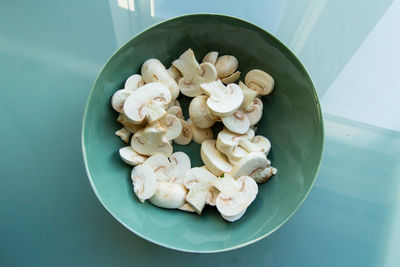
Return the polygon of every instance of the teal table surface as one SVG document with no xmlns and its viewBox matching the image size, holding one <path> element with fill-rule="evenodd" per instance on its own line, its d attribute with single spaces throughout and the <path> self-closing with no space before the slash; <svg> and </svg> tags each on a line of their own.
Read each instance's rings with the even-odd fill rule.
<svg viewBox="0 0 400 267">
<path fill-rule="evenodd" d="M 355 0 L 209 1 L 148 0 L 56 1 L 0 1 L 0 217 L 0 266 L 400 266 L 400 60 L 398 27 L 400 23 L 400 0 Z M 301 59 L 313 79 L 321 101 L 325 123 L 325 148 L 321 169 L 316 183 L 305 203 L 284 226 L 267 238 L 241 249 L 215 254 L 194 254 L 174 251 L 155 245 L 136 236 L 121 225 L 102 207 L 91 188 L 83 165 L 80 137 L 83 112 L 88 93 L 101 67 L 115 50 L 141 30 L 157 22 L 179 15 L 200 12 L 228 14 L 248 20 L 259 25 L 279 38 Z"/>
</svg>

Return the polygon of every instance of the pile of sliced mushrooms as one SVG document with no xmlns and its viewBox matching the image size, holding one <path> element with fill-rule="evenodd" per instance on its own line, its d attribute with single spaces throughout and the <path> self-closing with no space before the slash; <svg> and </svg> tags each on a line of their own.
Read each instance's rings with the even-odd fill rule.
<svg viewBox="0 0 400 267">
<path fill-rule="evenodd" d="M 142 64 L 141 73 L 130 76 L 126 81 L 123 89 L 116 91 L 111 100 L 112 107 L 119 113 L 118 120 L 124 127 L 115 133 L 121 140 L 131 145 L 119 149 L 120 158 L 126 163 L 134 167 L 131 173 L 134 191 L 140 202 L 147 200 L 155 206 L 168 209 L 176 209 L 201 214 L 206 204 L 216 207 L 225 220 L 233 222 L 241 218 L 258 193 L 258 183 L 264 183 L 277 173 L 277 169 L 271 166 L 271 162 L 267 158 L 272 145 L 266 137 L 255 134 L 255 125 L 261 120 L 263 105 L 260 97 L 271 93 L 274 87 L 274 80 L 268 73 L 257 69 L 251 70 L 246 74 L 244 82 L 234 83 L 241 77 L 238 68 L 238 60 L 232 55 L 219 56 L 218 52 L 208 52 L 199 65 L 192 50 L 188 49 L 177 59 L 172 64 L 168 69 L 157 59 L 149 59 Z M 200 156 L 205 166 L 192 168 L 189 157 L 183 152 L 173 152 L 172 142 L 181 145 L 188 145 L 192 141 L 201 144 Z M 180 93 L 192 99 L 189 106 L 189 117 L 186 121 L 177 99 Z M 217 134 L 217 139 L 213 139 L 214 134 L 211 128 L 217 122 L 221 122 L 225 128 Z"/>
</svg>

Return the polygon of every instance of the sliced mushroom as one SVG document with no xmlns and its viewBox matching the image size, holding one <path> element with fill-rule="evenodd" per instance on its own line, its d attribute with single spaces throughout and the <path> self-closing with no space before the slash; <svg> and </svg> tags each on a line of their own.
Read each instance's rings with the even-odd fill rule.
<svg viewBox="0 0 400 267">
<path fill-rule="evenodd" d="M 251 150 L 247 152 L 257 151 L 260 151 L 261 149 L 257 147 L 257 146 L 253 144 L 249 144 L 250 140 L 254 137 L 254 130 L 250 129 L 244 134 L 241 134 L 235 133 L 226 128 L 219 132 L 217 137 L 216 146 L 218 150 L 225 154 L 229 154 L 237 148 L 238 146 L 242 146 L 242 148 Z"/>
<path fill-rule="evenodd" d="M 126 90 L 129 92 L 133 92 L 134 91 L 140 87 L 144 85 L 144 82 L 141 75 L 137 74 L 136 74 L 129 76 L 125 83 L 124 88 Z"/>
<path fill-rule="evenodd" d="M 247 208 L 245 209 L 241 212 L 238 214 L 234 216 L 226 216 L 222 214 L 221 213 L 222 218 L 229 222 L 234 222 L 240 219 L 245 213 L 247 209 Z"/>
<path fill-rule="evenodd" d="M 259 177 L 261 172 L 263 172 L 265 168 L 269 166 L 270 162 L 266 157 L 264 153 L 260 152 L 251 152 L 243 158 L 235 165 L 233 167 L 231 171 L 230 170 L 230 175 L 235 178 L 238 178 L 242 176 Z"/>
<path fill-rule="evenodd" d="M 235 72 L 237 70 L 238 66 L 238 61 L 236 58 L 236 57 L 229 55 L 219 56 L 215 64 L 215 68 L 216 68 L 218 74 L 218 78 L 224 78 L 229 76 Z"/>
<path fill-rule="evenodd" d="M 212 187 L 209 192 L 210 192 L 209 196 L 207 200 L 206 204 L 213 206 L 217 205 L 216 204 L 216 200 L 219 194 L 220 193 L 218 189 L 213 186 Z"/>
<path fill-rule="evenodd" d="M 186 188 L 181 184 L 172 183 L 166 182 L 158 182 L 158 186 L 155 194 L 148 200 L 154 205 L 163 208 L 172 209 L 176 209 L 181 207 L 185 202 L 185 198 L 187 194 Z"/>
<path fill-rule="evenodd" d="M 239 71 L 237 71 L 228 76 L 224 78 L 221 78 L 221 80 L 224 84 L 228 84 L 236 82 L 240 77 L 241 72 Z"/>
<path fill-rule="evenodd" d="M 168 170 L 167 169 L 167 174 L 169 178 L 169 182 L 176 183 L 183 183 L 187 172 L 191 169 L 191 165 L 190 158 L 183 152 L 174 152 L 169 158 L 170 162 L 170 166 Z"/>
<path fill-rule="evenodd" d="M 120 89 L 114 93 L 111 99 L 111 104 L 114 110 L 120 113 L 123 111 L 123 107 L 126 100 L 130 95 L 130 92 L 124 89 Z"/>
<path fill-rule="evenodd" d="M 145 127 L 141 124 L 134 124 L 129 121 L 126 117 L 126 116 L 121 113 L 116 120 L 120 123 L 130 132 L 133 134 L 137 132 L 139 130 Z"/>
<path fill-rule="evenodd" d="M 228 159 L 228 160 L 232 166 L 236 165 L 243 157 L 247 156 L 249 152 L 241 147 L 242 146 L 236 146 L 232 151 L 227 154 L 226 155 Z"/>
<path fill-rule="evenodd" d="M 264 152 L 267 157 L 269 153 L 271 148 L 271 144 L 269 140 L 265 137 L 260 135 L 257 135 L 251 139 L 251 142 L 261 148 L 261 152 Z"/>
<path fill-rule="evenodd" d="M 213 114 L 217 116 L 228 116 L 234 113 L 241 105 L 243 101 L 243 93 L 241 89 L 238 85 L 233 83 L 226 86 L 220 81 L 222 80 L 218 80 L 214 82 L 205 83 L 201 84 L 201 88 L 205 94 L 209 96 L 207 100 L 207 105 Z"/>
<path fill-rule="evenodd" d="M 168 182 L 170 178 L 167 174 L 171 165 L 168 159 L 168 158 L 163 155 L 153 155 L 144 161 L 143 165 L 145 165 L 149 167 L 151 171 L 155 174 L 157 181 L 162 182 Z"/>
<path fill-rule="evenodd" d="M 239 83 L 239 88 L 240 86 L 243 92 L 244 96 L 243 104 L 242 102 L 241 108 L 245 110 L 248 108 L 253 104 L 254 100 L 257 96 L 257 91 L 255 91 L 249 88 L 241 81 Z"/>
<path fill-rule="evenodd" d="M 172 106 L 167 109 L 167 113 L 170 114 L 174 115 L 178 118 L 180 119 L 184 119 L 183 113 L 181 107 L 177 106 Z"/>
<path fill-rule="evenodd" d="M 165 135 L 166 133 L 166 129 L 162 127 L 160 122 L 156 123 L 136 132 L 132 138 L 131 143 L 132 148 L 139 154 L 151 156 L 151 155 L 160 154 L 169 157 L 172 152 L 172 146 L 169 142 Z"/>
<path fill-rule="evenodd" d="M 179 80 L 181 77 L 182 79 L 182 75 L 179 70 L 172 65 L 171 64 L 170 68 L 167 69 L 167 71 L 171 78 L 173 78 L 176 82 L 177 84 Z"/>
<path fill-rule="evenodd" d="M 204 57 L 202 61 L 202 63 L 206 63 L 207 62 L 211 64 L 215 65 L 216 61 L 217 63 L 218 56 L 218 52 L 214 51 L 210 51 L 212 52 L 208 52 Z"/>
<path fill-rule="evenodd" d="M 208 97 L 204 95 L 200 95 L 192 99 L 189 106 L 189 115 L 192 122 L 197 127 L 201 129 L 204 129 L 209 128 L 214 125 L 214 124 L 217 120 L 216 116 L 212 114 L 207 106 L 207 101 Z"/>
<path fill-rule="evenodd" d="M 184 204 L 179 208 L 178 209 L 183 211 L 190 212 L 194 213 L 195 211 L 190 205 L 189 203 L 186 203 Z"/>
<path fill-rule="evenodd" d="M 242 134 L 246 133 L 249 129 L 250 125 L 250 122 L 246 114 L 240 109 L 236 111 L 231 115 L 225 117 L 221 117 L 221 119 L 225 127 L 229 129 L 231 131 L 237 133 Z"/>
<path fill-rule="evenodd" d="M 261 70 L 257 69 L 253 69 L 246 74 L 245 79 L 245 84 L 251 89 L 257 91 L 258 94 L 263 95 L 267 95 L 271 93 L 274 87 L 274 79 L 267 73 Z"/>
<path fill-rule="evenodd" d="M 192 50 L 188 49 L 176 60 L 172 64 L 182 73 L 183 77 L 179 80 L 178 84 L 181 92 L 185 95 L 190 97 L 194 97 L 202 94 L 202 91 L 200 89 L 200 83 L 206 83 L 217 80 L 217 72 L 213 64 L 207 63 L 203 63 L 199 65 L 196 59 Z"/>
<path fill-rule="evenodd" d="M 212 183 L 217 177 L 210 172 L 202 168 L 197 167 L 191 169 L 187 172 L 184 180 L 184 184 L 187 189 L 189 189 L 189 192 L 186 197 L 186 201 L 191 205 L 196 212 L 200 215 L 207 201 L 211 198 L 210 193 L 211 189 L 213 188 Z"/>
<path fill-rule="evenodd" d="M 171 114 L 167 114 L 165 117 L 160 120 L 162 127 L 166 128 L 166 132 L 165 136 L 168 140 L 172 140 L 178 137 L 181 133 L 182 129 L 182 125 L 180 121 L 176 116 Z"/>
<path fill-rule="evenodd" d="M 271 166 L 269 166 L 265 168 L 265 169 L 254 174 L 252 177 L 257 183 L 263 183 L 269 180 L 273 175 L 277 174 L 277 169 Z"/>
<path fill-rule="evenodd" d="M 244 113 L 249 120 L 250 124 L 250 126 L 252 126 L 259 122 L 262 116 L 263 104 L 260 98 L 256 98 L 252 101 L 254 102 L 246 109 L 244 109 Z"/>
<path fill-rule="evenodd" d="M 190 126 L 185 120 L 181 119 L 180 120 L 182 126 L 182 130 L 179 136 L 172 140 L 177 144 L 182 145 L 186 145 L 190 143 L 192 139 L 192 131 Z"/>
<path fill-rule="evenodd" d="M 146 83 L 159 82 L 167 86 L 170 91 L 171 97 L 172 99 L 176 99 L 178 97 L 179 93 L 179 89 L 178 85 L 175 80 L 171 77 L 165 67 L 159 60 L 155 59 L 147 59 L 143 64 L 141 70 L 141 72 L 143 79 Z"/>
<path fill-rule="evenodd" d="M 220 192 L 217 198 L 216 202 L 216 206 L 218 210 L 224 218 L 228 218 L 230 221 L 240 216 L 254 200 L 258 192 L 258 187 L 256 182 L 251 178 L 247 176 L 242 176 L 236 180 L 226 173 L 223 178 L 218 179 L 214 181 L 214 185 Z"/>
<path fill-rule="evenodd" d="M 147 156 L 141 155 L 136 152 L 129 146 L 118 149 L 120 150 L 119 151 L 119 154 L 122 160 L 126 163 L 132 166 L 135 166 L 143 163 L 147 158 Z"/>
<path fill-rule="evenodd" d="M 160 83 L 148 83 L 134 91 L 125 101 L 123 111 L 127 118 L 135 124 L 142 124 L 145 120 L 150 123 L 152 123 L 160 119 L 166 115 L 166 111 L 164 110 L 163 105 L 168 104 L 171 100 L 171 95 L 169 89 L 164 85 Z"/>
<path fill-rule="evenodd" d="M 211 139 L 203 141 L 201 147 L 201 156 L 202 160 L 207 168 L 208 169 L 216 176 L 220 176 L 221 174 L 229 172 L 232 168 L 224 154 L 221 153 L 216 147 L 216 141 L 212 139 Z"/>
<path fill-rule="evenodd" d="M 131 173 L 131 178 L 133 183 L 134 189 L 134 191 L 136 195 L 141 202 L 143 202 L 147 199 L 151 198 L 155 193 L 157 189 L 157 183 L 155 174 L 151 170 L 150 168 L 144 165 L 137 165 L 139 166 L 134 167 Z"/>
<path fill-rule="evenodd" d="M 126 143 L 129 143 L 130 138 L 131 134 L 129 130 L 124 127 L 119 130 L 115 132 L 115 135 L 119 137 L 120 137 L 121 140 Z"/>
<path fill-rule="evenodd" d="M 187 120 L 187 121 L 191 127 L 192 133 L 192 137 L 193 141 L 199 144 L 200 144 L 205 140 L 214 138 L 213 137 L 213 132 L 211 128 L 203 129 L 201 129 L 197 127 L 192 123 L 190 119 Z"/>
</svg>

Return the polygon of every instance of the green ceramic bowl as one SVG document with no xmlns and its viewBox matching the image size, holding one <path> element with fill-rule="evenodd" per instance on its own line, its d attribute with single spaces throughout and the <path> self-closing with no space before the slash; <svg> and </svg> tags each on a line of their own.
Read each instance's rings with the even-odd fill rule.
<svg viewBox="0 0 400 267">
<path fill-rule="evenodd" d="M 83 120 L 82 141 L 84 161 L 90 182 L 98 198 L 104 206 L 117 220 L 134 233 L 154 243 L 177 250 L 193 252 L 213 252 L 224 251 L 241 247 L 266 237 L 285 223 L 301 205 L 315 182 L 319 168 L 323 146 L 323 124 L 319 102 L 312 81 L 301 63 L 288 48 L 266 31 L 248 22 L 228 16 L 203 14 L 198 14 L 179 17 L 162 22 L 140 33 L 119 49 L 108 61 L 99 74 L 89 95 Z M 113 133 L 121 127 L 116 121 L 117 113 L 110 107 L 110 98 L 116 90 L 122 88 L 127 77 L 140 71 L 141 64 L 148 58 L 157 58 L 167 66 L 188 48 L 192 48 L 199 62 L 207 52 L 214 50 L 224 54 L 231 54 L 238 58 L 242 79 L 249 70 L 256 68 L 267 71 L 274 77 L 276 84 L 272 94 L 262 98 L 264 105 L 263 116 L 256 133 L 268 137 L 273 145 L 269 157 L 279 173 L 266 183 L 259 186 L 259 194 L 242 219 L 234 223 L 229 223 L 223 220 L 214 207 L 206 207 L 201 216 L 176 210 L 167 210 L 156 207 L 147 202 L 143 204 L 138 201 L 134 194 L 130 177 L 131 167 L 121 162 L 117 150 L 124 145 Z M 193 166 L 203 166 L 200 156 L 200 145 L 193 143 L 186 146 L 174 145 L 174 151 L 184 151 L 190 156 Z M 184 106 L 189 105 L 187 99 L 180 99 Z"/>
</svg>

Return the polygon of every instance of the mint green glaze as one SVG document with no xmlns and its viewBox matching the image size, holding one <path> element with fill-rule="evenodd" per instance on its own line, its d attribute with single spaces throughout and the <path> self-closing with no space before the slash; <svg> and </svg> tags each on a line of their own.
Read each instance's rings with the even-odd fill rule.
<svg viewBox="0 0 400 267">
<path fill-rule="evenodd" d="M 85 164 L 91 184 L 99 199 L 109 212 L 126 227 L 138 235 L 157 244 L 182 251 L 205 252 L 214 252 L 232 249 L 246 245 L 265 237 L 280 227 L 292 215 L 305 199 L 314 183 L 319 168 L 323 146 L 323 126 L 321 112 L 317 96 L 311 80 L 303 66 L 293 54 L 280 42 L 261 28 L 247 22 L 227 16 L 199 14 L 180 17 L 160 23 L 143 32 L 132 39 L 117 51 L 106 64 L 100 73 L 89 96 L 83 121 L 82 141 Z M 117 115 L 110 106 L 110 99 L 113 93 L 122 86 L 128 76 L 139 72 L 141 64 L 148 58 L 158 58 L 168 67 L 170 63 L 189 47 L 194 50 L 199 61 L 207 51 L 216 50 L 223 54 L 232 54 L 238 58 L 242 78 L 250 69 L 257 68 L 267 71 L 275 78 L 276 84 L 274 92 L 270 95 L 263 98 L 264 108 L 262 121 L 259 123 L 257 133 L 268 137 L 272 144 L 270 159 L 279 172 L 273 179 L 259 187 L 259 195 L 241 220 L 235 223 L 227 223 L 220 217 L 215 208 L 207 207 L 201 216 L 191 214 L 176 210 L 166 210 L 155 207 L 148 203 L 141 204 L 135 197 L 129 176 L 131 169 L 119 159 L 118 149 L 124 145 L 113 133 L 121 127 L 116 121 Z M 189 154 L 193 166 L 201 166 L 199 145 L 193 144 L 186 146 L 175 146 L 174 151 L 183 151 Z"/>
</svg>

